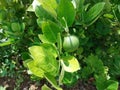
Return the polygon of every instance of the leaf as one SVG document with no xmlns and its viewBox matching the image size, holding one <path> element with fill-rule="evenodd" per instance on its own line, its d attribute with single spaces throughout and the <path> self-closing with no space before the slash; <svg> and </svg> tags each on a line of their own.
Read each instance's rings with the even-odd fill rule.
<svg viewBox="0 0 120 90">
<path fill-rule="evenodd" d="M 74 86 L 77 82 L 78 78 L 78 75 L 75 73 L 71 73 L 65 72 L 64 77 L 62 82 L 67 86 L 70 87 Z"/>
<path fill-rule="evenodd" d="M 51 89 L 45 84 L 44 84 L 41 89 L 42 90 L 53 90 Z"/>
<path fill-rule="evenodd" d="M 49 42 L 43 34 L 39 34 L 38 36 L 40 40 L 44 43 L 52 43 L 50 42 Z"/>
<path fill-rule="evenodd" d="M 108 80 L 106 83 L 107 88 L 104 90 L 118 90 L 118 85 L 120 84 L 116 81 L 112 80 Z M 108 84 L 108 85 L 107 86 L 107 84 Z"/>
<path fill-rule="evenodd" d="M 54 43 L 57 41 L 57 35 L 60 31 L 61 33 L 61 30 L 59 26 L 53 22 L 51 21 L 46 21 L 48 22 L 44 22 L 42 25 L 42 31 L 44 35 L 49 42 Z"/>
<path fill-rule="evenodd" d="M 107 80 L 105 76 L 103 75 L 104 76 L 99 75 L 101 76 L 95 75 L 96 82 L 96 86 L 97 90 L 118 90 L 118 85 L 119 85 L 117 81 L 111 80 Z"/>
<path fill-rule="evenodd" d="M 55 78 L 47 73 L 45 75 L 45 78 L 49 81 L 50 85 L 51 83 L 53 87 L 57 89 L 55 90 L 61 90 L 63 89 L 58 86 L 56 81 Z"/>
<path fill-rule="evenodd" d="M 19 31 L 17 32 L 21 31 L 21 27 L 19 23 L 15 22 L 13 23 L 11 23 L 11 25 L 12 31 L 16 32 Z"/>
<path fill-rule="evenodd" d="M 38 18 L 37 21 L 38 26 L 41 28 L 42 28 L 42 23 L 44 23 L 44 20 L 41 20 L 41 18 Z"/>
<path fill-rule="evenodd" d="M 104 0 L 105 4 L 105 9 L 107 12 L 111 12 L 112 6 L 111 2 L 109 1 L 111 0 Z"/>
<path fill-rule="evenodd" d="M 59 18 L 62 24 L 63 24 L 64 20 L 63 22 L 63 16 L 67 22 L 67 25 L 70 26 L 73 24 L 75 17 L 75 13 L 76 15 L 74 7 L 70 0 L 60 0 L 60 2 L 57 9 L 58 18 Z"/>
<path fill-rule="evenodd" d="M 115 17 L 111 14 L 104 14 L 104 17 L 112 19 Z"/>
<path fill-rule="evenodd" d="M 58 73 L 58 63 L 55 58 L 54 55 L 55 57 L 55 53 L 51 53 L 50 49 L 51 50 L 49 46 L 49 50 L 45 49 L 43 46 L 33 46 L 29 48 L 29 50 L 34 61 L 35 61 L 35 65 L 45 71 L 46 72 L 50 72 L 48 73 L 54 76 L 56 76 Z"/>
<path fill-rule="evenodd" d="M 120 12 L 120 3 L 118 6 L 119 14 Z"/>
<path fill-rule="evenodd" d="M 63 67 L 66 72 L 74 72 L 80 69 L 80 67 L 79 63 L 75 57 L 71 56 L 65 56 L 67 57 L 63 57 L 61 61 L 61 63 Z"/>
<path fill-rule="evenodd" d="M 44 60 L 47 53 L 45 52 L 44 48 L 43 48 L 39 46 L 31 46 L 33 47 L 29 47 L 29 50 L 33 59 L 39 62 L 45 61 Z"/>
<path fill-rule="evenodd" d="M 23 32 L 25 28 L 25 23 L 21 23 L 21 32 Z"/>
<path fill-rule="evenodd" d="M 52 53 L 53 56 L 56 57 L 58 56 L 57 50 L 56 50 L 55 46 L 51 45 L 53 44 L 44 43 L 40 45 L 45 48 L 45 50 L 46 48 L 48 52 L 51 53 Z"/>
<path fill-rule="evenodd" d="M 41 6 L 37 6 L 35 9 L 35 13 L 38 18 L 39 16 L 39 21 L 41 21 L 45 19 L 50 19 L 51 18 L 52 20 L 52 16 Z"/>
<path fill-rule="evenodd" d="M 96 19 L 96 17 L 100 14 L 104 7 L 105 3 L 103 2 L 101 2 L 96 4 L 90 9 L 89 9 L 88 13 L 87 11 L 84 17 L 84 22 L 88 24 L 89 23 L 95 19 Z"/>
<path fill-rule="evenodd" d="M 85 62 L 86 62 L 86 64 L 91 68 L 91 72 L 93 70 L 95 73 L 100 74 L 104 73 L 104 66 L 101 60 L 99 59 L 98 58 L 98 57 L 93 55 L 92 53 L 89 57 L 88 55 L 88 57 Z"/>
<path fill-rule="evenodd" d="M 81 70 L 82 74 L 81 72 L 81 77 L 84 79 L 88 79 L 88 77 L 93 73 L 93 69 L 92 71 L 91 67 L 87 66 L 89 67 L 85 67 Z"/>
<path fill-rule="evenodd" d="M 84 4 L 85 0 L 81 0 L 79 3 L 79 8 L 80 16 L 83 21 L 84 18 L 85 8 Z"/>
<path fill-rule="evenodd" d="M 36 7 L 41 5 L 42 4 L 38 1 L 40 0 L 33 0 L 32 4 L 28 7 L 28 11 L 35 11 L 35 9 Z"/>
<path fill-rule="evenodd" d="M 4 9 L 0 9 L 0 23 L 1 23 L 7 18 L 7 14 L 5 10 Z"/>
<path fill-rule="evenodd" d="M 107 81 L 106 76 L 104 75 L 94 75 L 96 82 L 95 81 L 97 90 L 105 90 L 106 86 L 107 87 L 105 82 Z"/>
<path fill-rule="evenodd" d="M 55 17 L 56 19 L 57 15 L 57 14 L 55 10 L 57 8 L 57 4 L 56 0 L 38 0 L 39 4 L 40 2 L 41 4 L 46 11 L 51 14 L 51 16 Z"/>
<path fill-rule="evenodd" d="M 16 41 L 13 39 L 8 39 L 8 40 L 1 43 L 0 41 L 0 47 L 6 46 L 14 43 Z"/>
<path fill-rule="evenodd" d="M 6 90 L 6 87 L 0 86 L 0 90 Z"/>
<path fill-rule="evenodd" d="M 27 9 L 27 11 L 32 12 L 36 11 L 34 10 L 32 5 L 30 5 Z"/>
<path fill-rule="evenodd" d="M 42 78 L 44 77 L 44 71 L 36 65 L 35 61 L 33 60 L 31 61 L 30 61 L 26 63 L 30 71 L 35 75 Z"/>
</svg>

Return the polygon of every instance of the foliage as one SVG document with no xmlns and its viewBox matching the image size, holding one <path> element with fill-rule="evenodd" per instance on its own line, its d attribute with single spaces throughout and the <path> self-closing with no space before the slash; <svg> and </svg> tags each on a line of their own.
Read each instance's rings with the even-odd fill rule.
<svg viewBox="0 0 120 90">
<path fill-rule="evenodd" d="M 28 1 L 22 0 L 1 0 L 0 3 L 0 50 L 1 48 L 0 57 L 1 66 L 0 72 L 0 76 L 14 76 L 15 72 L 13 70 L 18 70 L 22 72 L 26 68 L 30 71 L 32 75 L 36 76 L 35 78 L 41 79 L 45 78 L 54 88 L 58 90 L 62 90 L 62 85 L 71 86 L 75 84 L 79 79 L 86 81 L 91 77 L 95 79 L 94 83 L 96 86 L 97 90 L 117 90 L 118 86 L 118 81 L 117 81 L 120 76 L 120 71 L 119 73 L 120 65 L 120 14 L 120 4 L 119 0 L 26 0 Z M 46 83 L 42 88 L 42 90 L 51 90 L 51 87 L 48 87 Z M 23 62 L 21 65 L 21 61 Z"/>
</svg>

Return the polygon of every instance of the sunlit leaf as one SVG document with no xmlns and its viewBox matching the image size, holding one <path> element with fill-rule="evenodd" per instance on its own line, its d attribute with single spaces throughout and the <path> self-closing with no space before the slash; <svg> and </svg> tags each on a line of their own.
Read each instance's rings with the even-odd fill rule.
<svg viewBox="0 0 120 90">
<path fill-rule="evenodd" d="M 49 72 L 51 75 L 56 76 L 56 75 L 58 71 L 58 63 L 54 56 L 56 56 L 55 53 L 51 53 L 52 48 L 51 50 L 50 47 L 44 46 L 45 47 L 41 46 L 33 46 L 29 48 L 29 50 L 33 59 L 35 64 L 36 64 L 36 66 L 40 68 L 46 72 Z M 50 48 L 48 50 L 45 48 Z"/>
<path fill-rule="evenodd" d="M 57 8 L 57 4 L 56 0 L 38 0 L 39 4 L 40 2 L 41 4 L 45 10 L 49 13 L 54 17 L 56 18 L 57 16 L 57 14 L 55 10 Z"/>
<path fill-rule="evenodd" d="M 57 9 L 57 13 L 59 18 L 62 24 L 64 21 L 63 20 L 63 16 L 67 22 L 68 26 L 71 26 L 73 24 L 75 17 L 75 13 L 76 15 L 74 7 L 70 0 L 60 0 L 60 2 Z"/>
<path fill-rule="evenodd" d="M 44 84 L 41 89 L 42 90 L 53 90 L 51 89 L 45 84 Z"/>
<path fill-rule="evenodd" d="M 36 65 L 35 61 L 33 60 L 28 62 L 27 61 L 27 65 L 29 69 L 32 73 L 33 74 L 39 77 L 43 78 L 44 76 L 44 71 L 40 68 L 37 66 Z"/>
<path fill-rule="evenodd" d="M 63 57 L 61 61 L 61 63 L 63 67 L 66 72 L 74 72 L 78 70 L 80 70 L 80 66 L 78 61 L 75 57 L 71 56 L 65 56 L 67 57 Z"/>
</svg>

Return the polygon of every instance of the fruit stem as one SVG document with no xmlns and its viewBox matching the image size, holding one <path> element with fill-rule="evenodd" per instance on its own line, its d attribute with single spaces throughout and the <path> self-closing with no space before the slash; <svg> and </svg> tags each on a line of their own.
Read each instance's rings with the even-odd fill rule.
<svg viewBox="0 0 120 90">
<path fill-rule="evenodd" d="M 69 29 L 66 21 L 64 17 L 62 18 L 65 24 L 65 25 L 64 29 L 66 33 L 69 33 Z"/>
</svg>

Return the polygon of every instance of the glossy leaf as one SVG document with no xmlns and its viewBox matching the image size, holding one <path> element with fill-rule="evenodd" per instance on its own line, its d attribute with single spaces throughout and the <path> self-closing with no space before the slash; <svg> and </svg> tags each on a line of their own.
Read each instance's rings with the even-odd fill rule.
<svg viewBox="0 0 120 90">
<path fill-rule="evenodd" d="M 64 25 L 63 16 L 67 22 L 68 26 L 71 26 L 73 24 L 75 17 L 75 13 L 76 15 L 74 7 L 70 0 L 60 0 L 60 2 L 58 6 L 57 11 L 58 17 L 63 25 Z"/>
<path fill-rule="evenodd" d="M 48 19 L 52 18 L 50 14 L 41 6 L 37 6 L 35 9 L 35 13 L 37 17 L 39 17 L 40 20 Z"/>
<path fill-rule="evenodd" d="M 67 57 L 63 57 L 61 61 L 61 63 L 63 67 L 66 72 L 74 72 L 78 70 L 80 70 L 80 66 L 79 63 L 75 57 L 71 56 L 65 56 Z"/>
<path fill-rule="evenodd" d="M 104 7 L 105 3 L 103 2 L 101 2 L 96 4 L 90 9 L 88 10 L 90 11 L 86 12 L 86 15 L 84 17 L 84 21 L 85 23 L 89 23 L 95 19 L 96 19 L 96 17 L 100 14 Z"/>
<path fill-rule="evenodd" d="M 31 60 L 33 61 L 30 61 L 26 63 L 29 69 L 32 73 L 33 74 L 39 77 L 43 78 L 44 76 L 44 71 L 36 65 L 35 61 Z"/>
<path fill-rule="evenodd" d="M 57 51 L 54 45 L 45 43 L 41 44 L 41 46 L 45 48 L 45 50 L 46 48 L 48 52 L 53 54 L 54 57 L 57 57 L 58 55 Z"/>
<path fill-rule="evenodd" d="M 40 40 L 44 43 L 52 43 L 48 41 L 46 37 L 42 34 L 39 34 L 38 36 Z"/>
<path fill-rule="evenodd" d="M 39 3 L 40 1 L 40 3 L 46 11 L 52 15 L 52 16 L 56 18 L 57 16 L 57 14 L 55 10 L 57 8 L 57 4 L 56 0 L 38 0 Z"/>
<path fill-rule="evenodd" d="M 55 58 L 54 56 L 56 55 L 54 53 L 50 53 L 52 52 L 48 50 L 52 50 L 48 47 L 50 49 L 46 50 L 48 49 L 44 49 L 46 48 L 42 46 L 33 46 L 29 48 L 29 50 L 33 59 L 35 62 L 36 66 L 37 66 L 46 72 L 49 72 L 51 75 L 56 76 L 56 75 L 58 71 L 58 63 Z"/>
<path fill-rule="evenodd" d="M 59 26 L 53 22 L 49 21 L 45 22 L 42 24 L 42 31 L 44 35 L 49 42 L 55 43 L 57 40 L 57 34 L 61 31 Z"/>
</svg>

